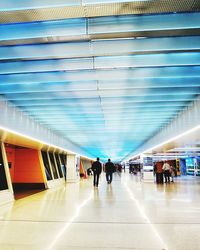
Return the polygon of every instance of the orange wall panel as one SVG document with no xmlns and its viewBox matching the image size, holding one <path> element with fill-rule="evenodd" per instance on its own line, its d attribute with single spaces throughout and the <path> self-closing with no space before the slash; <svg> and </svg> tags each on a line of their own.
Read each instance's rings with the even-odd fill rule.
<svg viewBox="0 0 200 250">
<path fill-rule="evenodd" d="M 33 149 L 14 149 L 16 150 L 15 155 L 15 160 L 14 177 L 13 182 L 16 183 L 44 183 L 44 180 L 40 163 L 38 151 Z"/>
</svg>

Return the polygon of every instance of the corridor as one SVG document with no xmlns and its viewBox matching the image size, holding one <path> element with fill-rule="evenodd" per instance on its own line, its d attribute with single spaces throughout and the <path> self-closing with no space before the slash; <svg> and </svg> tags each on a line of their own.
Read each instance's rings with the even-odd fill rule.
<svg viewBox="0 0 200 250">
<path fill-rule="evenodd" d="M 92 183 L 92 178 L 54 189 L 41 192 L 0 207 L 0 250 L 48 249 L 82 249 L 86 250 L 109 249 L 118 249 L 187 250 L 195 250 L 200 249 L 199 241 L 200 229 L 200 183 L 198 179 L 193 177 L 184 177 L 177 179 L 174 184 L 161 185 L 157 185 L 153 183 L 144 183 L 140 181 L 140 177 L 131 175 L 124 173 L 120 175 L 116 173 L 113 181 L 111 185 L 107 185 L 104 174 L 101 175 L 101 182 L 99 188 L 93 188 Z"/>
</svg>

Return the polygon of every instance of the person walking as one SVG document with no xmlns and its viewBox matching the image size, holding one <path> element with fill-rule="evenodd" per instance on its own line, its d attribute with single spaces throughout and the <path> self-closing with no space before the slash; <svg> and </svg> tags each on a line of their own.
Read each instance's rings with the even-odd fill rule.
<svg viewBox="0 0 200 250">
<path fill-rule="evenodd" d="M 154 171 L 156 176 L 156 183 L 163 183 L 163 168 L 162 170 L 163 165 L 162 162 L 156 162 L 154 167 Z"/>
<path fill-rule="evenodd" d="M 112 181 L 112 177 L 114 171 L 115 173 L 115 167 L 113 163 L 112 163 L 110 159 L 108 159 L 108 161 L 105 165 L 106 179 L 108 184 L 110 184 Z"/>
<path fill-rule="evenodd" d="M 175 170 L 173 166 L 171 164 L 170 169 L 170 173 L 172 181 L 170 182 L 174 182 L 175 172 Z"/>
<path fill-rule="evenodd" d="M 166 162 L 168 161 L 165 161 L 162 168 L 164 172 L 165 182 L 166 184 L 167 182 L 170 183 L 170 167 L 169 163 Z"/>
<path fill-rule="evenodd" d="M 100 162 L 100 160 L 98 157 L 97 159 L 94 163 L 93 161 L 92 168 L 94 178 L 93 179 L 93 183 L 94 187 L 98 187 L 99 181 L 99 177 L 102 171 L 102 166 Z"/>
</svg>

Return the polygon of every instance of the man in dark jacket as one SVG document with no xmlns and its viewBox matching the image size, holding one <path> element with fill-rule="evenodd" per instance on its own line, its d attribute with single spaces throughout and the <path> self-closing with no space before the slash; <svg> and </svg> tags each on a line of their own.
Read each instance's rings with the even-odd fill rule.
<svg viewBox="0 0 200 250">
<path fill-rule="evenodd" d="M 94 175 L 93 185 L 97 187 L 98 187 L 99 179 L 99 177 L 102 171 L 102 166 L 100 162 L 98 161 L 101 159 L 97 158 L 97 161 L 93 162 L 92 166 L 92 170 Z"/>
<path fill-rule="evenodd" d="M 113 172 L 117 171 L 116 170 L 114 165 L 109 158 L 108 161 L 105 165 L 106 179 L 108 184 L 110 184 L 112 181 L 112 176 Z"/>
</svg>

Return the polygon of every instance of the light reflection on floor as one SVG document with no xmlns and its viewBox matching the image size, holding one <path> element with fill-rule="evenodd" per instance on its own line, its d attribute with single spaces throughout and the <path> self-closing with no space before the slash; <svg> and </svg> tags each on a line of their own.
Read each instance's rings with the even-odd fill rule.
<svg viewBox="0 0 200 250">
<path fill-rule="evenodd" d="M 99 188 L 93 188 L 92 183 L 92 179 L 83 180 L 79 183 L 73 184 L 68 184 L 64 187 L 49 190 L 15 201 L 14 203 L 0 206 L 0 249 L 69 249 L 145 249 L 160 250 L 164 249 L 169 250 L 195 250 L 200 249 L 199 243 L 200 227 L 200 179 L 191 177 L 178 178 L 175 183 L 161 185 L 157 185 L 153 183 L 145 183 L 141 182 L 140 177 L 122 173 L 122 175 L 115 174 L 112 185 L 107 185 L 104 174 L 101 177 L 101 183 Z"/>
</svg>

